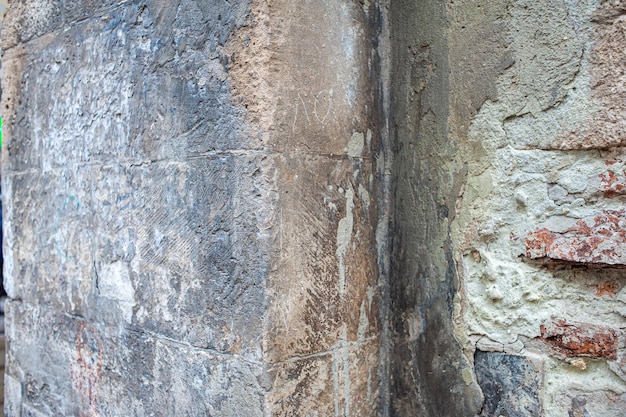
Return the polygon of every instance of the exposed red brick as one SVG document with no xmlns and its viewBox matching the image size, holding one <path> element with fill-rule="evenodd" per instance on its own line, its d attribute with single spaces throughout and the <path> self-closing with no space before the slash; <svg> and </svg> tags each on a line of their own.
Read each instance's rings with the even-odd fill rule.
<svg viewBox="0 0 626 417">
<path fill-rule="evenodd" d="M 526 256 L 533 259 L 547 257 L 549 252 L 557 237 L 557 234 L 550 231 L 544 228 L 541 228 L 529 234 L 525 240 L 526 250 Z"/>
<path fill-rule="evenodd" d="M 599 174 L 600 182 L 600 191 L 602 191 L 607 198 L 612 198 L 626 193 L 626 176 L 624 173 L 620 174 L 616 174 L 614 171 L 610 170 L 605 173 Z"/>
<path fill-rule="evenodd" d="M 567 357 L 584 356 L 617 360 L 618 344 L 618 338 L 615 331 L 606 327 L 583 323 L 566 323 L 563 319 L 555 322 L 545 322 L 540 326 L 541 338 L 552 347 L 554 351 Z"/>
<path fill-rule="evenodd" d="M 597 288 L 596 295 L 599 296 L 608 296 L 612 297 L 616 295 L 620 288 L 620 286 L 618 282 L 614 280 L 608 280 L 610 281 L 605 281 L 597 284 Z"/>
<path fill-rule="evenodd" d="M 546 258 L 554 260 L 590 264 L 620 266 L 626 265 L 626 211 L 606 210 L 597 215 L 583 220 L 578 220 L 569 228 L 561 232 L 556 232 L 543 228 L 539 228 L 532 232 L 525 238 L 526 256 L 532 259 Z"/>
</svg>

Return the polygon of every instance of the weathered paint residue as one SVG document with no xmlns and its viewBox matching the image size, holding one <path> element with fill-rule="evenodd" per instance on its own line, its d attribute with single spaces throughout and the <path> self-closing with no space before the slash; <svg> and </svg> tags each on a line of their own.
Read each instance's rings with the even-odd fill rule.
<svg viewBox="0 0 626 417">
<path fill-rule="evenodd" d="M 363 133 L 359 132 L 353 132 L 353 133 L 347 145 L 346 152 L 350 158 L 358 158 L 362 156 L 365 144 L 365 137 Z"/>
<path fill-rule="evenodd" d="M 345 293 L 346 277 L 345 258 L 352 239 L 354 224 L 354 216 L 353 212 L 354 208 L 354 193 L 351 184 L 346 191 L 345 189 L 346 200 L 345 217 L 340 220 L 337 227 L 336 248 L 336 255 L 338 259 L 339 279 L 339 292 L 342 297 Z"/>
</svg>

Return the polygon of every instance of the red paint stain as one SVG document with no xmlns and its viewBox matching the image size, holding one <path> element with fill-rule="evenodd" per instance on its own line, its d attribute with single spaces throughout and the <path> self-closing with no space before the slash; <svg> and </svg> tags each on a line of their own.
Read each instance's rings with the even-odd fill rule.
<svg viewBox="0 0 626 417">
<path fill-rule="evenodd" d="M 604 192 L 605 197 L 612 198 L 624 194 L 626 189 L 626 179 L 623 174 L 620 178 L 614 171 L 610 170 L 605 173 L 599 174 L 600 184 L 600 191 Z"/>
<path fill-rule="evenodd" d="M 526 250 L 526 256 L 533 259 L 546 257 L 549 251 L 557 237 L 557 235 L 545 228 L 541 228 L 529 234 L 525 240 Z"/>
<path fill-rule="evenodd" d="M 97 408 L 97 402 L 98 384 L 101 378 L 102 365 L 103 361 L 102 343 L 94 326 L 85 322 L 81 322 L 78 326 L 77 333 L 75 339 L 76 355 L 74 359 L 70 373 L 74 389 L 79 399 L 79 417 L 94 417 L 99 415 Z"/>
</svg>

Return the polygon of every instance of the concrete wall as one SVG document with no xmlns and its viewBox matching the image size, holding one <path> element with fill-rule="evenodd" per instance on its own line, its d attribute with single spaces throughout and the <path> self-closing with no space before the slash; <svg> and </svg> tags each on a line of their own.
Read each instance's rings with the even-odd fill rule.
<svg viewBox="0 0 626 417">
<path fill-rule="evenodd" d="M 6 387 L 7 415 L 424 416 L 619 416 L 626 405 L 624 182 L 624 4 L 612 1 L 452 1 L 249 0 L 226 1 L 160 0 L 91 2 L 22 0 L 11 3 L 3 29 L 2 114 L 5 126 L 2 156 L 8 344 Z"/>
</svg>

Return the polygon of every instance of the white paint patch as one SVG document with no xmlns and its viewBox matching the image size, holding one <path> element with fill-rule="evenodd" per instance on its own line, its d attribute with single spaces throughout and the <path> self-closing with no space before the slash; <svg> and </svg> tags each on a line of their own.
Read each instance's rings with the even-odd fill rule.
<svg viewBox="0 0 626 417">
<path fill-rule="evenodd" d="M 351 186 L 346 191 L 346 212 L 345 217 L 340 220 L 337 229 L 336 253 L 339 263 L 339 287 L 340 295 L 343 296 L 345 292 L 345 256 L 349 248 L 352 238 L 354 222 L 353 214 L 354 204 L 354 193 Z"/>
<path fill-rule="evenodd" d="M 357 340 L 360 342 L 364 341 L 366 333 L 369 327 L 369 319 L 365 304 L 365 300 L 363 300 L 360 307 L 360 313 L 358 329 Z"/>
<path fill-rule="evenodd" d="M 362 156 L 365 144 L 365 138 L 363 133 L 354 131 L 352 135 L 350 141 L 349 139 L 348 145 L 345 149 L 349 157 L 354 158 L 358 158 Z"/>
<path fill-rule="evenodd" d="M 364 188 L 362 184 L 359 184 L 358 190 L 358 194 L 361 201 L 362 202 L 365 209 L 368 210 L 370 206 L 370 197 L 369 193 L 365 187 Z"/>
<path fill-rule="evenodd" d="M 347 326 L 344 322 L 343 326 L 342 337 L 342 357 L 344 377 L 344 417 L 350 417 L 350 412 L 351 394 L 350 396 L 351 385 L 349 367 L 349 346 L 347 340 Z"/>
<path fill-rule="evenodd" d="M 130 278 L 130 274 L 128 266 L 119 260 L 110 264 L 105 265 L 100 272 L 98 279 L 98 288 L 100 296 L 117 301 L 125 320 L 130 323 L 132 319 L 133 308 L 135 304 L 135 291 Z"/>
<path fill-rule="evenodd" d="M 339 406 L 339 384 L 338 357 L 337 359 L 338 354 L 334 350 L 333 355 L 332 369 L 333 375 L 333 393 L 334 403 L 335 417 L 340 417 Z"/>
</svg>

